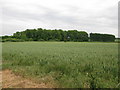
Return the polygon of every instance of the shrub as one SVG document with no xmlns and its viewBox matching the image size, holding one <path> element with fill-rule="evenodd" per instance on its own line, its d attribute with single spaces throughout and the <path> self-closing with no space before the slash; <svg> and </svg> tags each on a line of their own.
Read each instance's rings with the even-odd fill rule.
<svg viewBox="0 0 120 90">
<path fill-rule="evenodd" d="M 2 39 L 2 42 L 23 42 L 25 40 L 13 38 L 5 38 L 7 39 Z"/>
</svg>

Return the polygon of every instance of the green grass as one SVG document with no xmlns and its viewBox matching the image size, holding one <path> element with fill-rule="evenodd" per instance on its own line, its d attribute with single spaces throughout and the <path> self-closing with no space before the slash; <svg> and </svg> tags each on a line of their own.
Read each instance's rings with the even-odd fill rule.
<svg viewBox="0 0 120 90">
<path fill-rule="evenodd" d="M 57 87 L 72 88 L 81 88 L 88 87 L 97 88 L 95 87 L 102 88 L 113 88 L 117 86 L 118 82 L 118 44 L 116 43 L 93 43 L 73 42 L 23 42 L 18 42 L 12 43 L 14 42 L 8 43 L 3 43 L 3 55 L 2 53 L 3 59 L 3 69 L 10 69 L 19 74 L 24 76 L 28 76 L 34 78 L 36 78 L 38 81 L 48 76 L 51 77 L 54 82 L 57 86 Z M 48 84 L 50 81 L 45 80 Z"/>
</svg>

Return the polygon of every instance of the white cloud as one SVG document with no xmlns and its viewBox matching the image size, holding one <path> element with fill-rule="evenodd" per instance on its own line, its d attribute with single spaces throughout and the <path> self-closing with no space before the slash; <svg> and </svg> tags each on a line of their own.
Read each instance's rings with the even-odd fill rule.
<svg viewBox="0 0 120 90">
<path fill-rule="evenodd" d="M 39 28 L 39 27 L 48 29 L 69 29 L 84 30 L 88 32 L 88 33 L 92 32 L 109 33 L 118 36 L 118 27 L 117 29 L 118 23 L 117 25 L 118 17 L 118 12 L 117 14 L 118 8 L 118 0 L 2 0 L 0 2 L 2 5 L 3 14 L 2 12 L 3 18 L 2 22 L 3 26 L 3 35 L 7 34 L 9 35 L 19 30 L 19 31 L 24 30 L 28 28 Z"/>
</svg>

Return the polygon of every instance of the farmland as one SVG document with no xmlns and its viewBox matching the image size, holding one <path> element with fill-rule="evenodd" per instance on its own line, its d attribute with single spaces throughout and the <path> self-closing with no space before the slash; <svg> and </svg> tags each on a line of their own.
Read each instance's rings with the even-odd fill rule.
<svg viewBox="0 0 120 90">
<path fill-rule="evenodd" d="M 102 43 L 78 42 L 4 42 L 6 43 L 2 43 L 2 51 L 3 69 L 11 69 L 13 72 L 18 74 L 27 78 L 34 78 L 38 83 L 42 81 L 48 83 L 55 84 L 55 87 L 72 88 L 97 88 L 95 87 L 102 88 L 113 88 L 117 86 L 118 84 L 118 44 L 116 43 Z"/>
</svg>

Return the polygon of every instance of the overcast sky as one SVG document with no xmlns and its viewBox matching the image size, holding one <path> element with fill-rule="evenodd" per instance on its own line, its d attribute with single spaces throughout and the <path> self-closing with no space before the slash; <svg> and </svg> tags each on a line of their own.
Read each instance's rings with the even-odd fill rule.
<svg viewBox="0 0 120 90">
<path fill-rule="evenodd" d="M 0 0 L 0 14 L 2 21 L 0 20 L 0 24 L 2 24 L 2 34 L 0 34 L 1 35 L 10 35 L 16 32 L 17 31 L 22 31 L 28 29 L 40 28 L 49 29 L 54 29 L 73 30 L 80 30 L 85 31 L 89 33 L 91 32 L 102 33 L 107 33 L 116 35 L 117 38 L 118 34 L 118 1 L 120 0 Z"/>
</svg>

